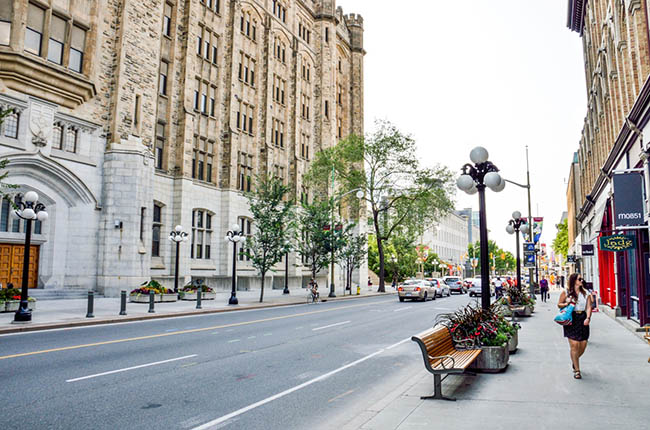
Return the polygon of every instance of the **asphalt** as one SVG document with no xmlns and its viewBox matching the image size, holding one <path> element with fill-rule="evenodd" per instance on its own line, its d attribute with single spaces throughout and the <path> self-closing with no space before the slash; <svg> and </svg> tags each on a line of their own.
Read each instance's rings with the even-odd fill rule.
<svg viewBox="0 0 650 430">
<path fill-rule="evenodd" d="M 155 303 L 154 313 L 149 313 L 149 303 L 130 303 L 127 296 L 126 315 L 120 315 L 120 298 L 94 298 L 92 318 L 87 317 L 88 299 L 41 300 L 36 302 L 30 323 L 13 324 L 14 312 L 0 313 L 0 334 L 39 330 L 64 328 L 175 317 L 225 312 L 300 304 L 306 303 L 308 294 L 306 289 L 292 289 L 289 294 L 283 294 L 283 289 L 265 289 L 263 302 L 259 302 L 260 290 L 237 291 L 238 305 L 228 305 L 231 291 L 218 291 L 214 300 L 202 300 L 202 309 L 196 309 L 196 301 L 183 301 L 160 303 Z M 361 288 L 358 295 L 343 294 L 342 289 L 336 292 L 336 298 L 327 297 L 330 290 L 321 291 L 321 301 L 360 299 L 361 298 L 395 294 L 394 290 L 388 285 L 385 293 L 378 293 L 375 288 Z"/>
<path fill-rule="evenodd" d="M 650 381 L 650 348 L 642 339 L 602 312 L 594 313 L 591 325 L 591 335 L 587 350 L 581 360 L 582 380 L 573 379 L 567 341 L 562 334 L 562 328 L 551 320 L 556 311 L 553 301 L 538 304 L 533 316 L 521 319 L 522 329 L 519 334 L 519 350 L 510 356 L 509 365 L 503 373 L 450 376 L 442 382 L 443 395 L 458 398 L 455 402 L 419 399 L 433 393 L 433 377 L 423 369 L 404 380 L 400 387 L 382 396 L 378 396 L 348 410 L 341 410 L 337 418 L 320 427 L 325 430 L 358 430 L 471 429 L 479 427 L 483 430 L 509 428 L 554 429 L 569 427 L 573 429 L 600 429 L 647 428 L 650 421 L 649 393 Z M 419 348 L 413 342 L 411 360 L 422 360 Z"/>
</svg>

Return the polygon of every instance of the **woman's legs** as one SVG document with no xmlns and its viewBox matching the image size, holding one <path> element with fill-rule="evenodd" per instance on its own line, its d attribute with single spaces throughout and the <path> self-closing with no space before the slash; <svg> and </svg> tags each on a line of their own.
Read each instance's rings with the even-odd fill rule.
<svg viewBox="0 0 650 430">
<path fill-rule="evenodd" d="M 579 353 L 578 357 L 581 357 L 584 353 L 586 349 L 588 341 L 584 340 L 586 341 L 580 341 L 579 344 Z"/>
<path fill-rule="evenodd" d="M 573 364 L 573 368 L 575 372 L 580 370 L 579 362 L 580 352 L 580 342 L 572 339 L 568 339 L 570 347 L 570 352 L 571 360 Z"/>
</svg>

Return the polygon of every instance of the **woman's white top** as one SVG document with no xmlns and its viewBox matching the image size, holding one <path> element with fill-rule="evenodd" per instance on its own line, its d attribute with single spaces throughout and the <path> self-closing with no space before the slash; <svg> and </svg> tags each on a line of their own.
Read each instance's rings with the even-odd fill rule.
<svg viewBox="0 0 650 430">
<path fill-rule="evenodd" d="M 587 294 L 583 295 L 582 293 L 578 293 L 578 299 L 574 310 L 577 311 L 584 311 L 586 310 L 587 302 Z"/>
</svg>

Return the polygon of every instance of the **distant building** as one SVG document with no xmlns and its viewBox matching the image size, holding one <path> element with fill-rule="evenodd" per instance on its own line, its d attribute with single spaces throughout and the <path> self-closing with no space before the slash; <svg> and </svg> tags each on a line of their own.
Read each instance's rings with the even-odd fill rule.
<svg viewBox="0 0 650 430">
<path fill-rule="evenodd" d="M 471 211 L 471 209 L 463 209 L 465 210 L 452 212 L 428 229 L 423 234 L 421 242 L 430 247 L 431 252 L 436 253 L 441 260 L 447 264 L 452 266 L 455 274 L 462 275 L 463 273 L 457 269 L 457 266 L 464 266 L 467 260 L 467 250 L 471 234 L 479 235 L 471 226 L 470 217 L 466 216 L 466 211 Z M 444 273 L 448 273 L 448 268 L 446 268 Z"/>
</svg>

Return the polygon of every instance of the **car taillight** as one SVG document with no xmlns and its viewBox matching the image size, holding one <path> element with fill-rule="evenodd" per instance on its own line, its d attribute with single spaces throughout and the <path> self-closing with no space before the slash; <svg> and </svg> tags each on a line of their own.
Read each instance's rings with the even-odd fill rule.
<svg viewBox="0 0 650 430">
<path fill-rule="evenodd" d="M 403 291 L 405 290 L 401 287 L 398 287 L 398 291 Z"/>
<path fill-rule="evenodd" d="M 417 287 L 413 290 L 416 291 L 420 291 L 421 290 L 420 287 Z"/>
</svg>

